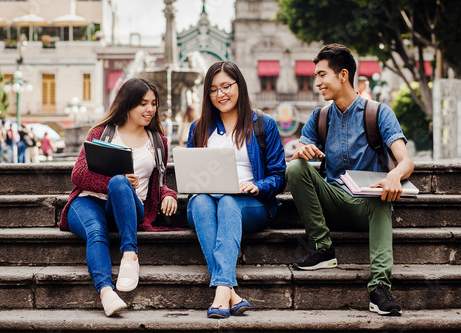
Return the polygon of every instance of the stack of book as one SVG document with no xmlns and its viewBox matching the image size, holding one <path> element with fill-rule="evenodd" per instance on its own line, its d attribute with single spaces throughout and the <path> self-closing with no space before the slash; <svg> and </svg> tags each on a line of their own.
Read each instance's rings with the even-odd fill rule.
<svg viewBox="0 0 461 333">
<path fill-rule="evenodd" d="M 349 191 L 353 196 L 379 196 L 383 193 L 383 189 L 379 187 L 371 187 L 372 185 L 377 183 L 386 177 L 387 173 L 383 172 L 362 171 L 356 170 L 348 170 L 339 178 L 342 180 Z M 402 187 L 402 192 L 401 196 L 416 196 L 419 192 L 418 188 L 408 180 L 405 180 L 401 183 Z"/>
</svg>

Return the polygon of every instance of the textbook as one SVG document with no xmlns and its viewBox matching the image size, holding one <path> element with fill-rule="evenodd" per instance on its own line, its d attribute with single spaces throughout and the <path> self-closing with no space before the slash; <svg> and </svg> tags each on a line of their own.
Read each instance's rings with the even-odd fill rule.
<svg viewBox="0 0 461 333">
<path fill-rule="evenodd" d="M 376 183 L 382 179 L 386 177 L 387 173 L 383 172 L 362 171 L 356 170 L 347 170 L 340 178 L 344 183 L 349 191 L 353 196 L 380 196 L 383 190 L 382 188 L 375 188 L 369 187 Z M 401 183 L 402 187 L 402 192 L 401 196 L 416 196 L 419 192 L 418 188 L 408 180 L 405 180 Z"/>
<path fill-rule="evenodd" d="M 133 173 L 133 165 L 132 152 L 131 148 L 126 147 L 95 139 L 91 142 L 85 140 L 84 145 L 85 153 L 89 171 L 108 176 L 131 174 Z"/>
</svg>

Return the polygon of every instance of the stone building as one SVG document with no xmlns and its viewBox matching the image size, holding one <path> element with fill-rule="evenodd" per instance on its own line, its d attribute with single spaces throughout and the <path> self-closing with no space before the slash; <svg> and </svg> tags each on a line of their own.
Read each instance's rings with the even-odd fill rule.
<svg viewBox="0 0 461 333">
<path fill-rule="evenodd" d="M 94 114 L 102 104 L 102 94 L 100 89 L 102 68 L 97 59 L 96 50 L 100 44 L 98 40 L 102 16 L 102 0 L 5 0 L 0 2 L 0 15 L 3 23 L 0 29 L 0 70 L 12 84 L 16 80 L 14 74 L 19 72 L 23 84 L 19 90 L 20 94 L 19 110 L 22 120 L 26 122 L 42 122 L 53 123 L 59 127 L 72 126 L 76 120 L 84 120 Z M 10 108 L 10 117 L 16 115 L 16 103 L 12 102 Z M 11 92 L 10 101 L 15 101 L 14 95 L 16 90 Z"/>
<path fill-rule="evenodd" d="M 315 57 L 321 45 L 320 43 L 307 44 L 302 42 L 291 32 L 287 26 L 277 21 L 276 16 L 278 9 L 278 4 L 276 0 L 236 0 L 235 7 L 235 19 L 233 23 L 234 37 L 233 47 L 234 59 L 241 69 L 247 81 L 252 101 L 255 107 L 272 111 L 285 123 L 291 123 L 285 132 L 281 129 L 282 134 L 292 135 L 296 120 L 304 122 L 310 114 L 315 106 L 322 103 L 321 98 L 314 88 L 313 83 L 313 74 L 315 66 L 312 61 Z M 370 78 L 375 74 L 381 73 L 381 69 L 377 61 L 371 58 L 365 58 L 358 63 L 358 75 L 366 76 Z"/>
</svg>

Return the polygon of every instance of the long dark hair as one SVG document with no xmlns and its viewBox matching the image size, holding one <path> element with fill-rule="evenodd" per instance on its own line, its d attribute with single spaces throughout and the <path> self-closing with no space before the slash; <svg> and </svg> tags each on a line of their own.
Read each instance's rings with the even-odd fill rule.
<svg viewBox="0 0 461 333">
<path fill-rule="evenodd" d="M 242 147 L 246 139 L 251 138 L 253 129 L 252 116 L 252 111 L 245 79 L 236 64 L 228 61 L 215 62 L 208 70 L 205 77 L 203 93 L 202 112 L 200 118 L 197 123 L 195 135 L 195 146 L 199 147 L 203 147 L 207 146 L 209 133 L 209 129 L 220 115 L 220 111 L 211 103 L 210 92 L 212 82 L 215 75 L 222 71 L 226 73 L 231 78 L 237 82 L 238 90 L 239 94 L 237 104 L 238 117 L 236 125 L 232 134 L 238 148 Z"/>
<path fill-rule="evenodd" d="M 137 78 L 133 78 L 126 81 L 119 90 L 106 116 L 93 127 L 109 125 L 108 124 L 120 126 L 126 123 L 128 116 L 128 112 L 139 105 L 140 105 L 144 97 L 149 90 L 153 91 L 156 101 L 156 111 L 150 123 L 146 128 L 150 130 L 159 132 L 163 135 L 163 130 L 160 122 L 158 109 L 159 105 L 159 96 L 157 88 L 151 83 L 146 80 Z"/>
</svg>

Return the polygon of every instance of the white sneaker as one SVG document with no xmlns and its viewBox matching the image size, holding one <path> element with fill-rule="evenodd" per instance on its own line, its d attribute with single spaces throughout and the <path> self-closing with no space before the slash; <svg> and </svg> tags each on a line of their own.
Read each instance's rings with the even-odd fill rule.
<svg viewBox="0 0 461 333">
<path fill-rule="evenodd" d="M 116 286 L 117 290 L 125 292 L 128 292 L 133 290 L 137 287 L 139 279 L 139 260 L 135 260 L 127 259 L 122 258 L 120 265 Z"/>
<path fill-rule="evenodd" d="M 104 296 L 100 295 L 102 305 L 106 316 L 110 317 L 114 315 L 127 308 L 127 304 L 118 296 L 116 292 L 111 289 L 111 290 L 104 293 Z"/>
</svg>

